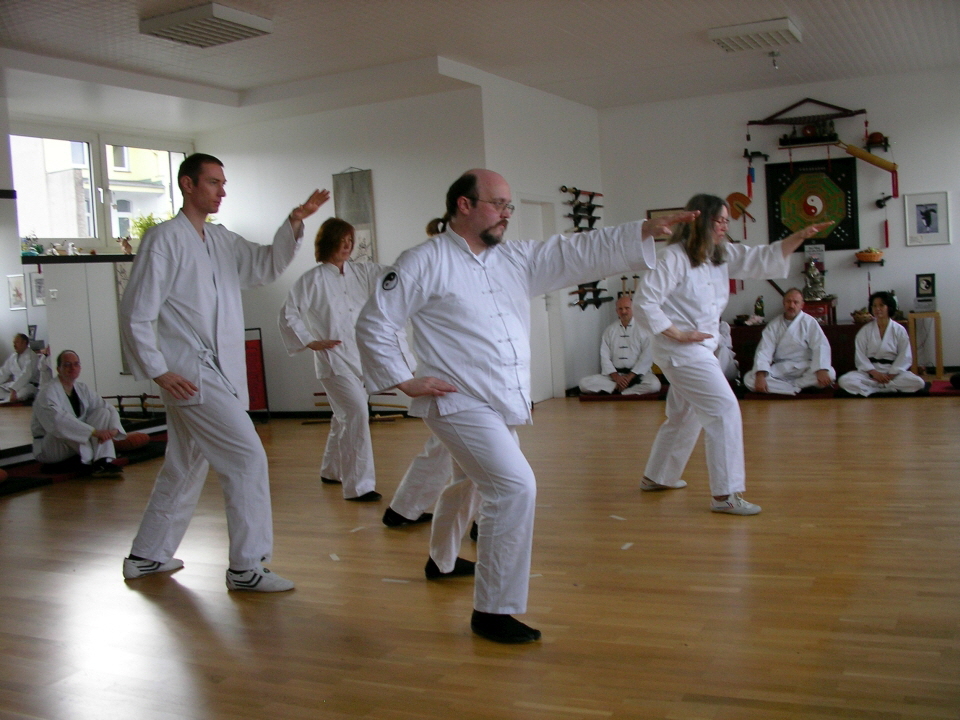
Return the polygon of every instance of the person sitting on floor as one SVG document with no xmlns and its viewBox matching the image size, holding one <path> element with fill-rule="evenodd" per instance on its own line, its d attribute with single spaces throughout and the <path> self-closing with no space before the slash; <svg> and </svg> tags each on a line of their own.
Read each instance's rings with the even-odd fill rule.
<svg viewBox="0 0 960 720">
<path fill-rule="evenodd" d="M 836 378 L 836 374 L 831 365 L 831 347 L 818 321 L 803 311 L 804 301 L 802 292 L 796 288 L 791 288 L 783 296 L 784 313 L 766 326 L 757 349 L 753 368 L 744 376 L 744 384 L 751 392 L 794 395 L 807 388 L 820 389 L 829 387 Z"/>
<path fill-rule="evenodd" d="M 97 475 L 115 475 L 122 472 L 122 465 L 117 463 L 114 442 L 128 437 L 121 424 L 118 412 L 85 384 L 79 381 L 81 366 L 79 356 L 73 350 L 64 350 L 57 357 L 57 377 L 43 384 L 33 406 L 32 424 L 33 450 L 35 458 L 43 464 L 58 463 L 78 456 L 82 465 L 87 466 Z"/>
<path fill-rule="evenodd" d="M 587 376 L 579 382 L 581 394 L 610 394 L 639 395 L 657 393 L 661 388 L 661 383 L 655 374 L 651 372 L 652 362 L 652 345 L 650 337 L 633 318 L 633 303 L 631 295 L 622 294 L 616 302 L 616 312 L 619 318 L 604 331 L 600 347 L 601 374 Z"/>
<path fill-rule="evenodd" d="M 0 367 L 0 403 L 13 403 L 26 401 L 35 396 L 39 384 L 36 353 L 29 348 L 29 340 L 26 335 L 19 333 L 14 337 L 13 344 L 14 351 Z"/>
<path fill-rule="evenodd" d="M 721 319 L 719 323 L 718 345 L 714 353 L 720 362 L 721 369 L 725 377 L 734 387 L 737 385 L 740 372 L 739 367 L 733 347 L 731 329 L 729 324 Z"/>
<path fill-rule="evenodd" d="M 857 334 L 855 341 L 855 364 L 857 369 L 844 374 L 837 381 L 842 390 L 852 395 L 869 396 L 876 393 L 915 393 L 926 389 L 924 380 L 910 371 L 912 356 L 908 334 L 904 327 L 891 319 L 897 308 L 896 301 L 891 293 L 882 291 L 873 293 L 870 298 L 870 307 L 874 320 L 864 325 Z"/>
</svg>

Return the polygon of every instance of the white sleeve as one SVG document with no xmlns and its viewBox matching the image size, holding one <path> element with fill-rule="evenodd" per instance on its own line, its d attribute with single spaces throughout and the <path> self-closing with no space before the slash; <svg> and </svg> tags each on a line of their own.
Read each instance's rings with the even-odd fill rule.
<svg viewBox="0 0 960 720">
<path fill-rule="evenodd" d="M 634 295 L 634 307 L 635 315 L 646 327 L 651 334 L 656 335 L 671 327 L 674 322 L 662 311 L 662 305 L 684 279 L 686 267 L 685 258 L 676 252 L 665 252 L 654 269 L 642 275 L 637 290 Z"/>
<path fill-rule="evenodd" d="M 279 314 L 278 323 L 280 334 L 289 355 L 293 355 L 306 349 L 309 343 L 319 339 L 313 336 L 303 319 L 303 315 L 308 309 L 310 298 L 306 288 L 308 281 L 308 277 L 313 271 L 309 271 L 294 283 Z"/>
<path fill-rule="evenodd" d="M 776 346 L 776 340 L 772 323 L 764 329 L 756 351 L 753 369 L 757 372 L 765 372 L 769 373 L 772 363 Z"/>
<path fill-rule="evenodd" d="M 404 355 L 404 330 L 408 320 L 426 303 L 426 296 L 413 273 L 398 261 L 397 266 L 383 277 L 361 311 L 356 326 L 356 338 L 363 368 L 364 379 L 369 393 L 381 392 L 412 378 L 413 374 Z"/>
</svg>

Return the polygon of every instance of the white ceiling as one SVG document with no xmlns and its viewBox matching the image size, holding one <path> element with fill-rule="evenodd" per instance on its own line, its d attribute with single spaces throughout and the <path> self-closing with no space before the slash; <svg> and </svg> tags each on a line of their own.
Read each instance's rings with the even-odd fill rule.
<svg viewBox="0 0 960 720">
<path fill-rule="evenodd" d="M 227 123 L 440 91 L 464 85 L 442 69 L 444 58 L 596 108 L 856 77 L 960 66 L 960 0 L 217 0 L 223 4 L 274 20 L 273 34 L 203 50 L 138 33 L 138 19 L 201 4 L 199 0 L 0 0 L 0 62 L 6 69 L 8 103 L 13 117 L 61 117 L 78 122 L 115 118 L 112 124 L 184 132 Z M 803 30 L 803 44 L 782 47 L 777 71 L 763 50 L 727 54 L 707 39 L 708 28 L 784 17 L 790 16 Z"/>
</svg>

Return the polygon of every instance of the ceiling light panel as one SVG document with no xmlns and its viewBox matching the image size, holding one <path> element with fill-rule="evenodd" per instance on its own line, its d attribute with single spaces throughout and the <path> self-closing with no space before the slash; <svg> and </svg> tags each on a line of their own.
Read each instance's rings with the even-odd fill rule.
<svg viewBox="0 0 960 720">
<path fill-rule="evenodd" d="M 799 28 L 790 18 L 785 17 L 771 20 L 712 29 L 708 30 L 708 39 L 715 43 L 727 52 L 734 52 L 746 50 L 758 50 L 769 49 L 802 42 L 802 34 Z"/>
<path fill-rule="evenodd" d="M 140 33 L 172 40 L 201 48 L 211 47 L 271 33 L 273 28 L 272 21 L 216 3 L 211 2 L 195 7 L 172 13 L 140 20 Z"/>
</svg>

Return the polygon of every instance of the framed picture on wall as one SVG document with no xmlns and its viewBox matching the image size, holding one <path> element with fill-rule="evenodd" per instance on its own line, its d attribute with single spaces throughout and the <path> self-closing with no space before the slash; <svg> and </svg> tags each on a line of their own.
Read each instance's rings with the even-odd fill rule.
<svg viewBox="0 0 960 720">
<path fill-rule="evenodd" d="M 920 298 L 936 296 L 935 281 L 935 274 L 932 273 L 916 274 L 916 296 Z"/>
<path fill-rule="evenodd" d="M 934 193 L 908 194 L 904 196 L 906 232 L 906 245 L 913 246 L 949 244 L 951 242 L 949 223 L 948 192 L 935 192 Z"/>
<path fill-rule="evenodd" d="M 31 273 L 30 278 L 31 298 L 33 306 L 45 306 L 45 290 L 44 277 L 42 273 Z"/>
<path fill-rule="evenodd" d="M 24 277 L 21 273 L 17 275 L 7 275 L 9 306 L 9 310 L 26 310 L 26 295 L 24 281 Z"/>
<path fill-rule="evenodd" d="M 653 219 L 683 211 L 686 208 L 680 207 L 678 208 L 672 208 L 650 209 L 646 210 L 646 219 Z M 671 235 L 670 231 L 666 233 L 653 238 L 658 242 L 668 240 Z"/>
</svg>

